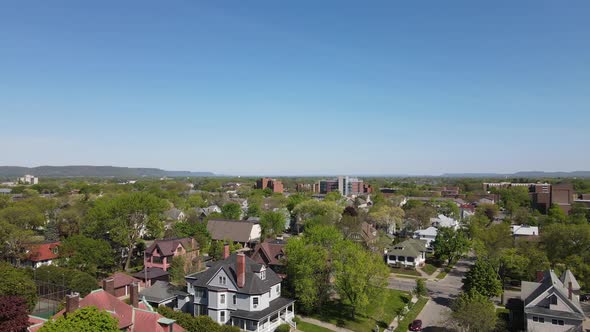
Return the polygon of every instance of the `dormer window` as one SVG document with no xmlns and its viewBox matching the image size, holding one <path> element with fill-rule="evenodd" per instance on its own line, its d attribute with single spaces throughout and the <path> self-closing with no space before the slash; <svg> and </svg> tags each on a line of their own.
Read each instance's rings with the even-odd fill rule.
<svg viewBox="0 0 590 332">
<path fill-rule="evenodd" d="M 260 278 L 261 280 L 265 280 L 266 276 L 266 272 L 267 271 L 263 270 L 260 272 Z"/>
</svg>

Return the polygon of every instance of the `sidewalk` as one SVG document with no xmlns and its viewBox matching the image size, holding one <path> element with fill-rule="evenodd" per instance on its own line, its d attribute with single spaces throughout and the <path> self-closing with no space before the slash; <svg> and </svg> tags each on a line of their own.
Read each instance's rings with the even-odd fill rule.
<svg viewBox="0 0 590 332">
<path fill-rule="evenodd" d="M 338 332 L 355 332 L 353 331 L 345 328 L 339 327 L 333 324 L 317 320 L 318 319 L 308 318 L 310 317 L 299 316 L 301 320 L 302 321 L 316 325 Z"/>
</svg>

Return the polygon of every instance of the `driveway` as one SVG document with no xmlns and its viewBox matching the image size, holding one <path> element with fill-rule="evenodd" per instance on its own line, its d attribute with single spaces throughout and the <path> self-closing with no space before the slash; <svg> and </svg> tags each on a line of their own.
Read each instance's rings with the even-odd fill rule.
<svg viewBox="0 0 590 332">
<path fill-rule="evenodd" d="M 473 263 L 473 259 L 467 258 L 463 258 L 457 262 L 455 266 L 442 281 L 426 281 L 426 285 L 430 299 L 422 311 L 417 318 L 423 321 L 424 331 L 440 331 L 444 330 L 445 322 L 450 311 L 450 302 L 460 293 L 462 285 L 462 280 L 465 274 Z M 416 283 L 414 279 L 396 278 L 390 278 L 388 287 L 394 289 L 409 291 L 414 289 Z"/>
</svg>

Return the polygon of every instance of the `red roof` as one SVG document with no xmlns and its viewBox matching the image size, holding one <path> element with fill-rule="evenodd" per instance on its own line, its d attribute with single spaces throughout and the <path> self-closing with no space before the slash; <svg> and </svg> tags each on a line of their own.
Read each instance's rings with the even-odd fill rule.
<svg viewBox="0 0 590 332">
<path fill-rule="evenodd" d="M 257 244 L 254 249 L 254 253 L 252 255 L 252 259 L 256 262 L 260 264 L 271 265 L 283 265 L 280 259 L 284 254 L 284 250 L 285 242 L 278 240 L 273 241 L 267 241 Z"/>
<path fill-rule="evenodd" d="M 120 272 L 116 272 L 109 277 L 114 279 L 114 288 L 116 289 L 127 286 L 133 283 L 133 282 L 137 282 L 142 284 L 144 283 L 140 280 L 124 273 Z"/>
<path fill-rule="evenodd" d="M 26 259 L 34 262 L 45 261 L 54 259 L 58 258 L 57 249 L 61 242 L 48 242 L 50 243 L 32 244 L 28 245 L 28 253 Z"/>
<path fill-rule="evenodd" d="M 156 331 L 165 331 L 158 322 L 159 318 L 165 318 L 156 312 L 147 310 L 147 306 L 140 302 L 138 308 L 129 305 L 103 290 L 98 288 L 79 301 L 79 307 L 94 306 L 101 310 L 107 310 L 114 318 L 118 320 L 118 329 L 127 329 L 131 332 Z M 184 332 L 184 329 L 177 324 L 174 324 L 174 331 Z M 64 309 L 56 314 L 53 318 L 57 318 L 63 315 L 65 311 Z"/>
</svg>

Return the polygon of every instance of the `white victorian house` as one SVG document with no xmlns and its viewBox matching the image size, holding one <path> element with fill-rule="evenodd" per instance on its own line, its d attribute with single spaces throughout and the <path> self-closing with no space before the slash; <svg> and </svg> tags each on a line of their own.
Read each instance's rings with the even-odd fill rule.
<svg viewBox="0 0 590 332">
<path fill-rule="evenodd" d="M 245 331 L 268 332 L 274 331 L 279 325 L 286 323 L 295 328 L 294 300 L 281 297 L 281 279 L 271 269 L 267 269 L 265 265 L 256 263 L 242 253 L 229 255 L 229 249 L 226 245 L 224 252 L 225 259 L 215 263 L 206 271 L 186 276 L 188 293 L 192 296 L 193 308 L 193 315 L 207 315 L 220 324 L 224 324 L 236 326 Z"/>
</svg>

